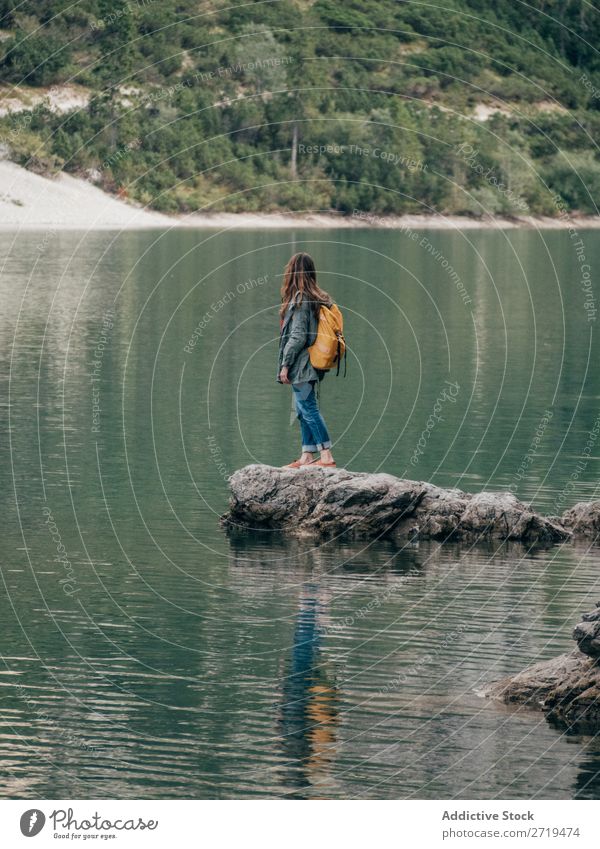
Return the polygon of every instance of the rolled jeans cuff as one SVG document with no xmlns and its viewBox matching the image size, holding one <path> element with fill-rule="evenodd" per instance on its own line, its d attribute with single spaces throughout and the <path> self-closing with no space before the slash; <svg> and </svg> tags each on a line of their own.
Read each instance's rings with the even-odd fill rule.
<svg viewBox="0 0 600 849">
<path fill-rule="evenodd" d="M 330 449 L 332 445 L 332 441 L 327 441 L 323 443 L 318 443 L 315 445 L 302 445 L 302 451 L 308 453 L 314 453 L 317 451 L 326 450 Z"/>
</svg>

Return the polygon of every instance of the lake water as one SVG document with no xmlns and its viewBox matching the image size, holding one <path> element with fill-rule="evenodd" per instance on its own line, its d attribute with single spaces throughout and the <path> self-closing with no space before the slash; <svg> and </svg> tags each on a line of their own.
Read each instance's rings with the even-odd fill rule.
<svg viewBox="0 0 600 849">
<path fill-rule="evenodd" d="M 0 351 L 3 511 L 0 700 L 0 794 L 15 798 L 434 798 L 599 798 L 600 742 L 563 735 L 538 714 L 490 703 L 476 695 L 484 683 L 571 648 L 571 628 L 600 596 L 600 550 L 570 545 L 538 551 L 516 546 L 330 544 L 314 547 L 258 533 L 228 541 L 217 522 L 227 503 L 227 474 L 249 462 L 287 463 L 298 455 L 298 431 L 290 416 L 290 391 L 275 382 L 279 273 L 292 251 L 313 252 L 324 285 L 344 310 L 349 348 L 347 378 L 328 377 L 322 388 L 322 407 L 335 440 L 337 464 L 359 471 L 379 470 L 473 491 L 509 488 L 547 514 L 598 496 L 599 450 L 590 434 L 599 427 L 600 387 L 594 311 L 584 274 L 600 267 L 600 232 L 397 232 L 391 230 L 182 232 L 1 234 L 2 292 Z"/>
</svg>

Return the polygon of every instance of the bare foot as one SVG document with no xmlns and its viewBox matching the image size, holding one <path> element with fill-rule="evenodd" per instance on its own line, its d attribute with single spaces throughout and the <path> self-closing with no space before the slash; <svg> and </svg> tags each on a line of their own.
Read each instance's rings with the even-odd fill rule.
<svg viewBox="0 0 600 849">
<path fill-rule="evenodd" d="M 324 463 L 330 464 L 334 462 L 333 456 L 331 450 L 327 449 L 323 449 L 320 454 L 320 460 Z"/>
</svg>

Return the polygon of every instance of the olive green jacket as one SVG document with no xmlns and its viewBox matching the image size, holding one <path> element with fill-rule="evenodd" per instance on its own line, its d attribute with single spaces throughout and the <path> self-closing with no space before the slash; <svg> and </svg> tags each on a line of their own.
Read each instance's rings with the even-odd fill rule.
<svg viewBox="0 0 600 849">
<path fill-rule="evenodd" d="M 289 305 L 281 329 L 279 351 L 277 381 L 282 367 L 287 366 L 289 380 L 293 384 L 319 380 L 324 376 L 324 372 L 316 369 L 311 365 L 308 349 L 316 341 L 318 322 L 308 301 Z"/>
</svg>

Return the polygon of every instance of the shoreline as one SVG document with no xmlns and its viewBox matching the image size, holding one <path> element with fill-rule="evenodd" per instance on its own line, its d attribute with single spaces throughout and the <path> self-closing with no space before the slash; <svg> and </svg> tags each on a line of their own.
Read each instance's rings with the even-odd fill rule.
<svg viewBox="0 0 600 849">
<path fill-rule="evenodd" d="M 600 229 L 600 216 L 584 216 L 567 219 L 528 216 L 511 219 L 496 217 L 489 217 L 478 219 L 465 216 L 421 215 L 408 214 L 400 216 L 377 217 L 375 222 L 356 217 L 329 212 L 300 214 L 294 213 L 249 213 L 211 214 L 195 215 L 181 222 L 181 226 L 212 228 L 226 227 L 255 229 L 260 228 L 286 229 L 295 227 L 337 229 L 386 230 L 398 231 L 431 229 L 444 230 L 492 230 L 515 229 L 544 229 L 567 230 L 571 228 L 580 229 Z"/>
<path fill-rule="evenodd" d="M 525 216 L 510 218 L 489 216 L 480 218 L 454 215 L 446 216 L 437 214 L 382 216 L 361 211 L 356 215 L 343 215 L 335 212 L 277 213 L 194 213 L 186 215 L 168 215 L 133 205 L 105 192 L 86 180 L 62 173 L 53 178 L 41 176 L 5 159 L 0 164 L 0 232 L 131 230 L 163 229 L 244 230 L 277 229 L 321 229 L 390 230 L 400 232 L 423 230 L 461 231 L 466 230 L 567 230 L 600 229 L 600 216 L 545 217 Z"/>
<path fill-rule="evenodd" d="M 287 214 L 283 213 L 216 213 L 194 214 L 187 216 L 170 216 L 125 204 L 130 212 L 130 220 L 124 221 L 117 215 L 114 221 L 84 219 L 68 221 L 39 217 L 35 220 L 24 221 L 0 219 L 0 233 L 60 231 L 118 231 L 188 229 L 211 230 L 279 230 L 302 229 L 351 230 L 387 230 L 401 233 L 424 230 L 455 231 L 552 230 L 556 231 L 581 230 L 600 230 L 600 216 L 587 216 L 564 219 L 528 217 L 512 219 L 493 217 L 474 219 L 465 216 L 419 215 L 396 216 L 385 219 L 383 223 L 372 223 L 362 220 L 330 213 Z"/>
</svg>

